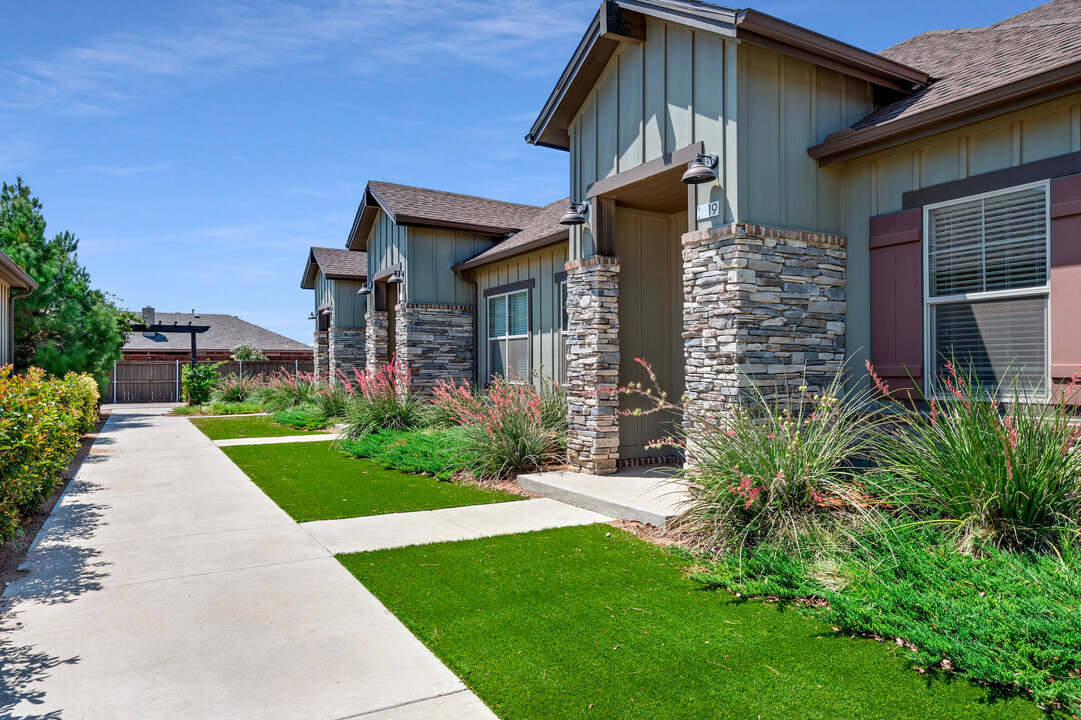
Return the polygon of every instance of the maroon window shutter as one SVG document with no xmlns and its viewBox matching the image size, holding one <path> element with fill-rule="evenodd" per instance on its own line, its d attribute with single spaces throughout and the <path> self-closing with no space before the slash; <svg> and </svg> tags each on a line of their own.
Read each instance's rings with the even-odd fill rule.
<svg viewBox="0 0 1081 720">
<path fill-rule="evenodd" d="M 923 349 L 922 234 L 922 207 L 872 218 L 870 224 L 871 361 L 877 373 L 895 390 L 919 390 L 922 374 Z"/>
<path fill-rule="evenodd" d="M 1051 221 L 1050 316 L 1050 370 L 1053 379 L 1069 378 L 1081 369 L 1081 174 L 1051 180 Z"/>
</svg>

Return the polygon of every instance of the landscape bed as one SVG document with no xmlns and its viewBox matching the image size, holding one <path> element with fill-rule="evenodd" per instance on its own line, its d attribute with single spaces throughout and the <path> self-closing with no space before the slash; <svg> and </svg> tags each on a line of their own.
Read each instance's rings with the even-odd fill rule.
<svg viewBox="0 0 1081 720">
<path fill-rule="evenodd" d="M 723 591 L 707 589 L 684 576 L 689 560 L 606 525 L 590 526 L 339 556 L 340 561 L 485 701 L 503 719 L 591 715 L 607 718 L 1035 718 L 1048 716 L 1026 698 L 943 674 L 917 672 L 908 653 L 895 645 L 851 637 L 786 605 L 743 600 Z"/>
<path fill-rule="evenodd" d="M 270 497 L 296 521 L 301 522 L 407 512 L 520 500 L 521 496 L 462 483 L 440 481 L 433 477 L 385 469 L 372 461 L 345 456 L 328 441 L 252 446 L 235 446 L 223 448 L 227 455 Z"/>
</svg>

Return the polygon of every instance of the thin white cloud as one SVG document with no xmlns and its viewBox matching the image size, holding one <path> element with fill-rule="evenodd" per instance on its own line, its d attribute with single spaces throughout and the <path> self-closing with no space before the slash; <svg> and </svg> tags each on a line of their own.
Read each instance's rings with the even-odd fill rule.
<svg viewBox="0 0 1081 720">
<path fill-rule="evenodd" d="M 471 0 L 344 0 L 318 6 L 280 0 L 272 2 L 238 2 L 216 6 L 201 6 L 186 24 L 176 27 L 145 27 L 103 35 L 45 58 L 28 58 L 10 63 L 0 76 L 0 105 L 9 109 L 30 109 L 52 104 L 66 111 L 85 114 L 117 111 L 134 98 L 165 91 L 179 83 L 215 82 L 237 72 L 328 60 L 371 74 L 394 65 L 454 61 L 481 64 L 505 73 L 533 73 L 538 58 L 553 57 L 552 41 L 577 35 L 591 4 L 582 0 L 515 0 L 511 2 L 479 2 Z"/>
</svg>

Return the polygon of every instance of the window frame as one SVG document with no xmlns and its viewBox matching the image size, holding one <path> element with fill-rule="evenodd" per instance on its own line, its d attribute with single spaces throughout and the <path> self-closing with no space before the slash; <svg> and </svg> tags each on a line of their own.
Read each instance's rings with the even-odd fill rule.
<svg viewBox="0 0 1081 720">
<path fill-rule="evenodd" d="M 527 351 L 526 355 L 527 371 L 525 376 L 517 379 L 527 383 L 532 372 L 532 286 L 502 290 L 497 288 L 497 292 L 485 293 L 485 325 L 487 368 L 487 375 L 486 382 L 490 382 L 494 378 L 492 356 L 492 343 L 497 342 L 503 344 L 504 365 L 508 354 L 507 341 L 526 339 Z M 510 297 L 519 294 L 525 294 L 526 300 L 527 327 L 524 334 L 510 335 Z M 491 331 L 491 305 L 493 301 L 505 297 L 504 310 L 506 321 L 507 334 L 492 338 Z M 510 381 L 515 379 L 504 375 L 504 379 Z"/>
<path fill-rule="evenodd" d="M 924 397 L 940 397 L 939 388 L 935 388 L 935 358 L 933 312 L 935 307 L 944 305 L 1019 298 L 1046 297 L 1044 312 L 1044 344 L 1043 393 L 1018 394 L 1021 399 L 1045 400 L 1053 390 L 1050 376 L 1051 342 L 1050 321 L 1051 229 L 1051 179 L 1017 185 L 929 204 L 922 207 L 922 252 L 923 354 L 924 371 L 923 384 Z M 930 217 L 933 210 L 1008 194 L 1043 187 L 1045 200 L 1045 280 L 1044 285 L 1002 290 L 961 293 L 932 297 L 930 293 L 930 258 L 931 248 Z"/>
<path fill-rule="evenodd" d="M 557 297 L 559 353 L 559 381 L 562 385 L 567 383 L 566 339 L 569 333 L 569 315 L 567 305 L 569 297 L 568 279 L 564 277 L 556 283 Z"/>
</svg>

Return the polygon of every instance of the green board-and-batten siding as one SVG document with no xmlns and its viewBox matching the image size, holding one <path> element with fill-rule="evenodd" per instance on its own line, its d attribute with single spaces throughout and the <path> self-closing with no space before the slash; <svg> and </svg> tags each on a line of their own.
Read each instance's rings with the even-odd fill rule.
<svg viewBox="0 0 1081 720">
<path fill-rule="evenodd" d="M 328 306 L 332 307 L 331 328 L 365 328 L 366 298 L 357 294 L 363 283 L 359 281 L 327 278 L 319 271 L 315 284 L 314 301 L 315 312 L 318 312 L 320 308 Z"/>
<path fill-rule="evenodd" d="M 844 183 L 845 229 L 848 240 L 847 278 L 847 348 L 854 368 L 862 368 L 870 350 L 870 278 L 869 225 L 871 217 L 901 210 L 903 193 L 1081 150 L 1081 92 L 1070 97 L 938 135 L 924 140 L 846 163 L 841 170 Z"/>
<path fill-rule="evenodd" d="M 486 290 L 533 279 L 535 283 L 531 291 L 531 365 L 534 370 L 542 370 L 547 376 L 555 376 L 560 363 L 559 353 L 561 347 L 559 335 L 561 312 L 559 289 L 555 279 L 556 275 L 564 270 L 568 256 L 567 243 L 560 243 L 498 264 L 481 267 L 470 272 L 477 282 L 479 303 L 478 316 L 479 340 L 477 347 L 478 375 L 482 384 L 489 376 L 487 330 L 488 326 L 487 305 L 483 297 Z"/>
<path fill-rule="evenodd" d="M 472 305 L 472 286 L 457 276 L 451 269 L 454 265 L 478 254 L 493 245 L 494 240 L 489 236 L 443 228 L 408 227 L 409 259 L 405 284 L 406 290 L 405 301 L 424 304 Z"/>
</svg>

